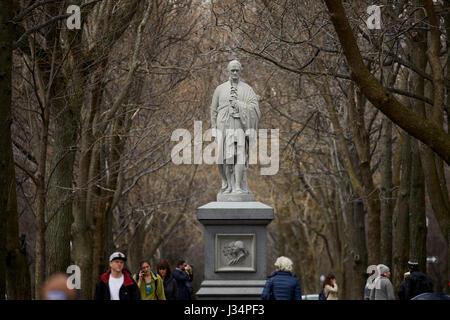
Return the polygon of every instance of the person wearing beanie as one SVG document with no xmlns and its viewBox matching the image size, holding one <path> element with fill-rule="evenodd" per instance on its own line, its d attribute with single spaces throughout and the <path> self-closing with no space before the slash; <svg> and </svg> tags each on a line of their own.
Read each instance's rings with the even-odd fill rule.
<svg viewBox="0 0 450 320">
<path fill-rule="evenodd" d="M 395 300 L 394 291 L 393 285 L 389 279 L 391 274 L 389 267 L 383 264 L 379 264 L 377 267 L 378 273 L 379 275 L 374 282 L 376 286 L 371 291 L 371 295 L 370 300 Z"/>
</svg>

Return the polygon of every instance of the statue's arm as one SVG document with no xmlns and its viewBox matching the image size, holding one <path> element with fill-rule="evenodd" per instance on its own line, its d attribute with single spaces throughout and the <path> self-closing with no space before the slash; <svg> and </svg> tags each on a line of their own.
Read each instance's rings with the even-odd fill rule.
<svg viewBox="0 0 450 320">
<path fill-rule="evenodd" d="M 251 87 L 248 87 L 248 93 L 245 101 L 236 101 L 237 106 L 241 109 L 245 109 L 249 111 L 250 112 L 256 112 L 258 117 L 260 117 L 259 110 L 258 101 L 258 97 L 255 93 Z"/>
<path fill-rule="evenodd" d="M 258 97 L 255 93 L 251 87 L 250 89 L 250 98 L 247 105 L 247 106 L 250 112 L 251 110 L 251 115 L 253 116 L 252 112 L 258 119 L 259 119 L 261 115 L 258 103 Z"/>
<path fill-rule="evenodd" d="M 219 88 L 216 88 L 214 92 L 210 108 L 211 122 L 211 128 L 216 128 L 217 126 L 217 120 L 219 101 Z"/>
</svg>

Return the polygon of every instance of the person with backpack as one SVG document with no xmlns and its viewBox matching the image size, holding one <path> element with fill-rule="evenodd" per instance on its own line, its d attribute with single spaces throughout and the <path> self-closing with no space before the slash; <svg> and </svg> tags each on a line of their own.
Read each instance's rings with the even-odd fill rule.
<svg viewBox="0 0 450 320">
<path fill-rule="evenodd" d="M 149 260 L 144 260 L 140 262 L 140 268 L 137 274 L 133 275 L 133 279 L 137 282 L 141 296 L 141 300 L 166 300 L 163 281 L 159 275 L 151 270 L 151 266 Z"/>
<path fill-rule="evenodd" d="M 119 252 L 115 252 L 109 257 L 110 264 L 110 268 L 108 271 L 101 275 L 100 279 L 96 285 L 94 296 L 94 300 L 140 300 L 140 293 L 138 287 L 132 278 L 131 273 L 123 267 L 127 259 L 124 253 Z"/>
<path fill-rule="evenodd" d="M 326 278 L 323 283 L 323 288 L 320 294 L 319 295 L 319 300 L 338 300 L 338 288 L 334 274 L 330 273 Z"/>
<path fill-rule="evenodd" d="M 302 300 L 302 296 L 301 287 L 298 278 L 292 274 L 293 266 L 293 262 L 287 257 L 282 256 L 276 259 L 275 266 L 277 270 L 268 278 L 265 284 L 261 297 L 262 300 Z"/>
<path fill-rule="evenodd" d="M 409 274 L 399 288 L 398 296 L 402 300 L 410 300 L 415 297 L 423 293 L 433 293 L 433 284 L 430 278 L 424 273 L 419 271 L 419 265 L 417 260 L 411 259 L 408 262 L 408 266 Z"/>
</svg>

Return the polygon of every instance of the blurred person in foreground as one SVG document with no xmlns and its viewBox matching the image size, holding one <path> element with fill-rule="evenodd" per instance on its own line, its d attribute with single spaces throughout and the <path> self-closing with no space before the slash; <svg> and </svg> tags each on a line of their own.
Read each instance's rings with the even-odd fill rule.
<svg viewBox="0 0 450 320">
<path fill-rule="evenodd" d="M 66 274 L 58 273 L 51 276 L 44 284 L 41 291 L 41 298 L 44 300 L 75 300 L 79 297 L 76 289 L 70 289 L 67 282 L 69 278 Z"/>
</svg>

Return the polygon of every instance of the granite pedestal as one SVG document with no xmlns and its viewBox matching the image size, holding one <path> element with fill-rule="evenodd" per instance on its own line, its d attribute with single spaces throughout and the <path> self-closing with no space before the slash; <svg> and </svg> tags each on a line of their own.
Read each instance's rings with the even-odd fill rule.
<svg viewBox="0 0 450 320">
<path fill-rule="evenodd" d="M 274 212 L 273 208 L 257 201 L 247 202 L 211 202 L 197 209 L 197 219 L 204 225 L 205 263 L 205 269 L 204 279 L 197 293 L 198 299 L 209 300 L 221 300 L 260 299 L 261 294 L 267 277 L 266 270 L 266 227 L 274 219 Z"/>
</svg>

